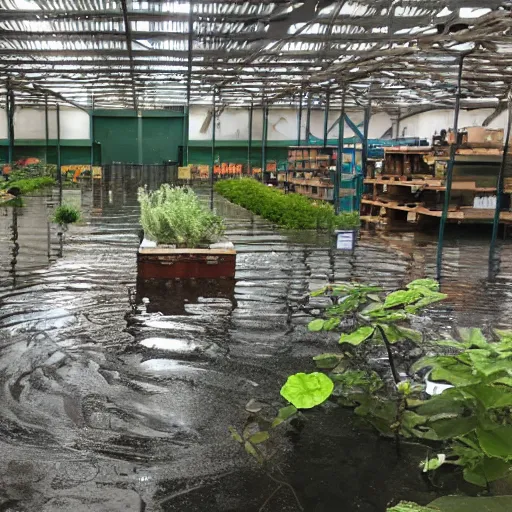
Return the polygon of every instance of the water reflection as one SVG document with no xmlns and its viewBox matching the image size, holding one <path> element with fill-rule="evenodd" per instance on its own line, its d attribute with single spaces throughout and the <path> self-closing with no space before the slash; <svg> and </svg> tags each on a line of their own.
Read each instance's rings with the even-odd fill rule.
<svg viewBox="0 0 512 512">
<path fill-rule="evenodd" d="M 309 292 L 329 281 L 349 280 L 372 281 L 392 290 L 413 279 L 435 274 L 435 237 L 409 233 L 387 234 L 364 232 L 353 255 L 333 251 L 329 238 L 320 233 L 287 233 L 217 197 L 214 205 L 227 220 L 228 234 L 238 249 L 236 280 L 219 292 L 200 285 L 169 289 L 158 283 L 144 290 L 136 285 L 136 252 L 139 241 L 137 187 L 145 181 L 155 186 L 165 178 L 134 173 L 107 175 L 79 193 L 85 222 L 71 227 L 62 239 L 62 258 L 56 229 L 52 224 L 48 251 L 48 219 L 53 208 L 52 195 L 28 198 L 22 210 L 2 209 L 0 228 L 0 266 L 0 375 L 4 385 L 0 390 L 0 470 L 3 486 L 0 508 L 9 500 L 24 510 L 67 510 L 80 507 L 109 510 L 145 510 L 227 511 L 257 511 L 276 485 L 249 462 L 227 435 L 228 426 L 245 422 L 244 405 L 253 398 L 279 406 L 279 387 L 289 373 L 311 368 L 311 355 L 334 349 L 329 340 L 307 332 Z M 434 495 L 417 470 L 417 449 L 405 450 L 403 460 L 393 459 L 394 446 L 361 428 L 346 411 L 317 412 L 299 437 L 284 438 L 280 458 L 283 470 L 298 491 L 305 510 L 383 511 L 388 501 L 395 498 L 429 501 Z M 512 278 L 511 246 L 503 244 L 501 269 L 493 282 L 488 281 L 486 232 L 448 238 L 445 250 L 446 277 L 443 286 L 451 298 L 428 312 L 447 331 L 458 325 L 512 327 L 510 282 Z M 289 493 L 277 493 L 266 510 L 296 510 Z M 134 290 L 134 301 L 130 301 L 129 289 Z M 174 300 L 181 292 L 184 302 Z M 208 191 L 199 191 L 208 201 Z"/>
</svg>

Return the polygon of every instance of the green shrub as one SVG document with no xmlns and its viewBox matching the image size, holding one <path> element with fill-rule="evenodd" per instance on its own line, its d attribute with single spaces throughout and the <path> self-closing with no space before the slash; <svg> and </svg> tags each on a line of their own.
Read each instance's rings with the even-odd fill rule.
<svg viewBox="0 0 512 512">
<path fill-rule="evenodd" d="M 68 205 L 60 205 L 56 210 L 54 214 L 53 221 L 58 224 L 62 225 L 66 225 L 78 222 L 80 219 L 80 211 L 76 208 L 72 206 Z"/>
<path fill-rule="evenodd" d="M 357 212 L 335 215 L 333 206 L 323 201 L 314 201 L 298 194 L 285 194 L 281 191 L 264 185 L 250 178 L 219 181 L 215 187 L 215 191 L 231 202 L 239 205 L 264 218 L 281 226 L 292 229 L 354 229 L 360 226 L 359 216 Z"/>
<path fill-rule="evenodd" d="M 12 178 L 2 183 L 1 187 L 5 190 L 17 188 L 22 196 L 23 195 L 32 192 L 41 188 L 52 186 L 55 184 L 55 180 L 51 177 L 47 176 L 46 177 L 28 178 L 13 180 Z"/>
<path fill-rule="evenodd" d="M 196 194 L 189 187 L 174 187 L 164 184 L 157 191 L 149 192 L 143 188 L 139 189 L 138 198 L 141 208 L 141 216 L 140 221 L 147 239 L 163 244 L 173 244 L 184 247 L 193 248 L 218 241 L 223 234 L 225 229 L 222 219 L 202 206 Z"/>
</svg>

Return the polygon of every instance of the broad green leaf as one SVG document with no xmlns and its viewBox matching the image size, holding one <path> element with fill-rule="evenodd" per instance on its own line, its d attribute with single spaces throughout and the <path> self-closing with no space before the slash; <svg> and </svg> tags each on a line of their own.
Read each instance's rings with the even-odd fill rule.
<svg viewBox="0 0 512 512">
<path fill-rule="evenodd" d="M 474 373 L 468 357 L 461 355 L 459 356 L 431 356 L 423 358 L 416 362 L 412 367 L 412 372 L 417 372 L 422 369 L 428 367 L 432 368 L 430 379 L 435 382 L 442 382 L 444 381 L 457 386 L 462 386 L 476 384 L 482 381 L 482 377 Z M 463 364 L 467 358 L 468 364 Z"/>
<path fill-rule="evenodd" d="M 263 457 L 252 444 L 248 441 L 246 441 L 244 445 L 246 452 L 250 455 L 255 458 L 258 463 L 262 464 L 264 461 Z"/>
<path fill-rule="evenodd" d="M 402 501 L 397 505 L 391 508 L 387 508 L 387 512 L 439 512 L 438 508 L 427 506 L 427 507 L 416 504 L 415 503 Z"/>
<path fill-rule="evenodd" d="M 407 319 L 407 314 L 403 311 L 388 311 L 381 308 L 368 312 L 368 316 L 373 320 L 380 322 L 384 322 L 389 323 L 402 321 Z"/>
<path fill-rule="evenodd" d="M 496 335 L 500 338 L 501 341 L 508 342 L 512 343 L 512 330 L 501 330 L 495 329 L 494 331 Z"/>
<path fill-rule="evenodd" d="M 262 443 L 268 440 L 270 436 L 268 432 L 266 431 L 261 431 L 256 433 L 249 438 L 250 443 L 254 444 L 253 445 Z"/>
<path fill-rule="evenodd" d="M 468 433 L 476 429 L 478 422 L 476 417 L 471 416 L 469 417 L 459 417 L 447 419 L 443 419 L 431 422 L 429 425 L 435 432 L 439 439 L 451 439 Z"/>
<path fill-rule="evenodd" d="M 477 328 L 458 328 L 459 334 L 462 340 L 469 348 L 473 347 L 484 348 L 488 348 L 488 343 L 481 330 Z"/>
<path fill-rule="evenodd" d="M 496 457 L 504 459 L 508 458 L 512 458 L 512 426 L 503 426 L 491 431 L 481 429 L 477 429 L 477 434 L 480 445 L 486 454 L 492 457 Z"/>
<path fill-rule="evenodd" d="M 434 396 L 428 400 L 424 401 L 416 410 L 418 414 L 429 417 L 441 414 L 447 414 L 460 415 L 464 410 L 464 399 L 458 390 L 454 389 L 448 389 L 441 394 Z"/>
<path fill-rule="evenodd" d="M 290 405 L 280 409 L 277 416 L 274 420 L 272 424 L 272 428 L 274 428 L 282 423 L 286 421 L 293 416 L 298 412 L 296 407 L 292 405 Z"/>
<path fill-rule="evenodd" d="M 339 343 L 348 343 L 355 346 L 359 345 L 367 339 L 371 337 L 374 332 L 374 326 L 364 326 L 349 334 L 342 334 L 340 338 Z"/>
<path fill-rule="evenodd" d="M 334 388 L 334 384 L 332 380 L 324 374 L 316 372 L 310 374 L 300 373 L 290 376 L 281 390 L 281 395 L 289 402 L 299 409 L 309 409 L 326 401 L 332 393 Z"/>
<path fill-rule="evenodd" d="M 448 295 L 444 294 L 435 292 L 431 292 L 422 298 L 412 305 L 409 305 L 405 307 L 406 312 L 413 314 L 417 313 L 421 309 L 433 303 L 441 301 L 446 299 Z"/>
<path fill-rule="evenodd" d="M 512 496 L 500 496 L 478 497 L 454 496 L 447 496 L 439 498 L 432 502 L 429 506 L 436 510 L 443 512 L 510 512 L 512 509 Z"/>
<path fill-rule="evenodd" d="M 233 426 L 229 426 L 228 429 L 231 434 L 232 438 L 236 441 L 241 444 L 243 444 L 243 440 L 239 433 L 237 431 Z"/>
<path fill-rule="evenodd" d="M 381 303 L 381 299 L 379 295 L 375 294 L 368 294 L 367 297 L 371 300 L 375 302 Z"/>
<path fill-rule="evenodd" d="M 340 374 L 336 374 L 332 376 L 334 381 L 341 386 L 350 390 L 364 390 L 367 392 L 372 393 L 383 387 L 384 383 L 377 373 L 373 371 L 353 370 L 347 370 Z"/>
<path fill-rule="evenodd" d="M 323 330 L 326 331 L 330 331 L 335 329 L 339 326 L 340 322 L 339 318 L 331 318 L 327 320 L 326 320 L 323 325 Z"/>
<path fill-rule="evenodd" d="M 510 463 L 498 458 L 485 457 L 473 467 L 466 467 L 463 472 L 464 479 L 471 483 L 482 487 L 486 487 L 488 482 L 499 480 L 507 476 L 510 472 L 511 467 Z"/>
<path fill-rule="evenodd" d="M 344 357 L 342 354 L 327 353 L 312 357 L 318 369 L 332 369 L 336 367 Z"/>
<path fill-rule="evenodd" d="M 386 297 L 383 308 L 387 309 L 394 308 L 398 306 L 406 305 L 411 304 L 419 300 L 423 296 L 420 290 L 413 289 L 411 290 L 399 290 L 391 293 Z"/>
<path fill-rule="evenodd" d="M 322 319 L 315 319 L 308 324 L 308 330 L 312 332 L 317 332 L 322 330 L 324 325 L 324 320 Z"/>
<path fill-rule="evenodd" d="M 406 288 L 411 289 L 421 288 L 425 288 L 432 291 L 438 291 L 439 289 L 439 284 L 436 280 L 430 279 L 417 279 L 417 280 L 410 282 L 406 287 Z"/>
<path fill-rule="evenodd" d="M 327 287 L 323 287 L 323 288 L 313 291 L 311 294 L 312 297 L 317 297 L 325 294 L 328 289 Z"/>
<path fill-rule="evenodd" d="M 482 405 L 486 410 L 512 406 L 512 390 L 505 386 L 493 386 L 482 384 L 470 386 L 464 388 L 464 392 L 474 396 Z"/>
</svg>

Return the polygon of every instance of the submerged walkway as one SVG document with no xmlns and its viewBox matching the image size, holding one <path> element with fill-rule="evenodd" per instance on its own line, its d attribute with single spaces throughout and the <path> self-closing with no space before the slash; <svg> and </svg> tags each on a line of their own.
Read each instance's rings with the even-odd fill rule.
<svg viewBox="0 0 512 512">
<path fill-rule="evenodd" d="M 100 201 L 85 189 L 80 196 L 87 224 L 70 228 L 60 248 L 55 230 L 50 232 L 50 248 L 47 243 L 48 196 L 29 198 L 23 210 L 0 209 L 0 372 L 2 383 L 0 402 L 0 508 L 10 502 L 12 510 L 52 512 L 153 510 L 186 511 L 257 511 L 276 486 L 242 453 L 226 432 L 229 425 L 240 425 L 245 418 L 244 406 L 252 397 L 279 405 L 279 389 L 288 374 L 312 368 L 310 356 L 332 349 L 325 338 L 306 332 L 307 315 L 301 308 L 309 292 L 330 280 L 354 279 L 381 284 L 391 289 L 426 274 L 432 275 L 435 265 L 435 241 L 410 234 L 381 237 L 365 233 L 353 256 L 331 250 L 327 236 L 313 233 L 285 233 L 218 197 L 215 208 L 227 219 L 229 236 L 238 247 L 237 282 L 232 300 L 211 297 L 186 307 L 186 314 L 161 315 L 137 309 L 130 301 L 135 285 L 135 256 L 138 243 L 138 211 L 134 186 L 108 184 Z M 394 449 L 371 434 L 352 429 L 348 416 L 341 410 L 331 414 L 315 413 L 318 421 L 310 421 L 299 438 L 293 437 L 279 449 L 281 464 L 307 510 L 382 511 L 390 499 L 420 499 L 429 495 L 412 458 L 410 471 L 403 463 L 393 467 L 386 461 Z M 487 240 L 483 234 L 447 243 L 445 254 L 449 300 L 436 310 L 436 320 L 447 326 L 489 324 L 512 328 L 511 245 L 504 246 L 502 270 L 495 283 L 487 283 Z M 297 510 L 284 490 L 277 494 L 265 510 Z M 17 233 L 17 241 L 12 240 L 13 224 Z"/>
</svg>

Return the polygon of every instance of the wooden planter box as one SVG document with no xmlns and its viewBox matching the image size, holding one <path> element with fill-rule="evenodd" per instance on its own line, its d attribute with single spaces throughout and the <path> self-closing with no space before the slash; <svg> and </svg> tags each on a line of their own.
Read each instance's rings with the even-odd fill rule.
<svg viewBox="0 0 512 512">
<path fill-rule="evenodd" d="M 217 279 L 234 278 L 236 263 L 236 249 L 174 249 L 158 248 L 140 248 L 138 252 L 137 267 L 139 279 Z"/>
</svg>

